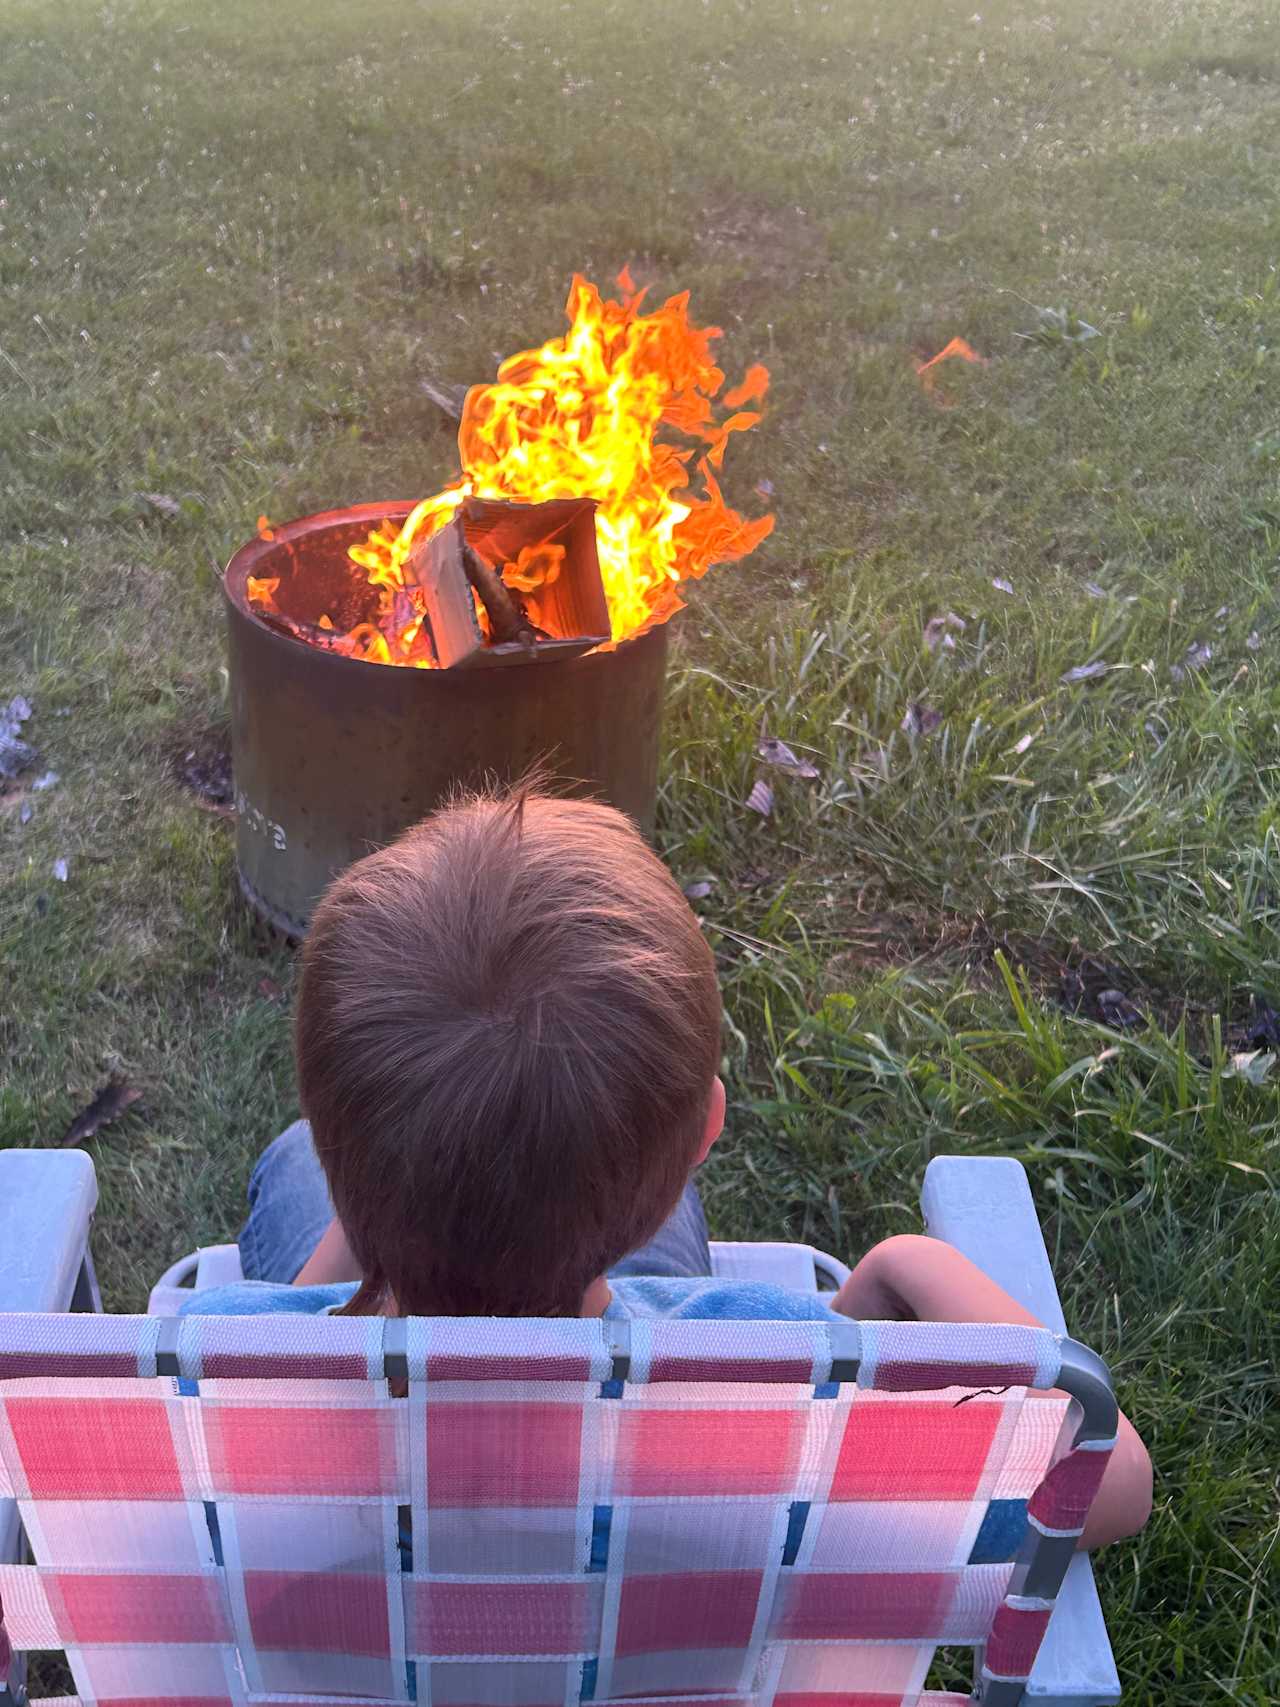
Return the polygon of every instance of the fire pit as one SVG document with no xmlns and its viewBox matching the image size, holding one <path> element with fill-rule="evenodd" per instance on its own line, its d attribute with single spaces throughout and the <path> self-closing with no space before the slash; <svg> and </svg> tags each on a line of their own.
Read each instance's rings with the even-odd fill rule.
<svg viewBox="0 0 1280 1707">
<path fill-rule="evenodd" d="M 758 366 L 721 400 L 730 413 L 717 419 L 710 402 L 725 380 L 708 353 L 715 330 L 692 326 L 683 295 L 648 315 L 625 272 L 622 301 L 606 301 L 584 280 L 574 279 L 566 337 L 505 361 L 494 384 L 470 390 L 459 431 L 462 477 L 431 500 L 358 505 L 270 527 L 232 557 L 225 576 L 240 884 L 256 912 L 290 937 L 303 934 L 316 899 L 332 876 L 433 809 L 458 785 L 519 777 L 540 761 L 572 787 L 605 799 L 652 831 L 666 655 L 665 621 L 682 606 L 677 583 L 751 550 L 773 525 L 771 516 L 749 523 L 725 505 L 715 479 L 729 436 L 760 418 L 741 406 L 763 395 L 768 375 Z M 701 443 L 690 450 L 658 438 L 663 426 Z M 702 490 L 693 490 L 687 464 L 697 453 Z"/>
<path fill-rule="evenodd" d="M 355 621 L 369 620 L 368 590 L 352 583 L 346 552 L 382 520 L 403 521 L 414 506 L 404 502 L 363 506 L 301 518 L 238 551 L 225 575 L 232 707 L 232 749 L 238 819 L 237 858 L 242 891 L 261 916 L 292 937 L 303 934 L 314 902 L 332 876 L 439 805 L 453 786 L 494 776 L 512 779 L 545 758 L 557 774 L 625 810 L 647 834 L 652 829 L 667 641 L 662 625 L 608 652 L 482 671 L 383 668 L 304 644 L 263 623 L 248 603 L 248 577 L 280 576 L 276 599 L 286 611 L 296 582 L 308 609 L 318 595 Z"/>
</svg>

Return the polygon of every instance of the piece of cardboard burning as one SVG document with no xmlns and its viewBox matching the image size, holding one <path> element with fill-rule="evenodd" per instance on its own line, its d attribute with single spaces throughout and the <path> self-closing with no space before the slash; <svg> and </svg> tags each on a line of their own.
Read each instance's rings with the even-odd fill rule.
<svg viewBox="0 0 1280 1707">
<path fill-rule="evenodd" d="M 404 583 L 422 612 L 440 668 L 482 668 L 579 655 L 610 639 L 611 625 L 596 549 L 594 500 L 566 499 L 527 505 L 468 497 L 450 523 L 414 549 L 404 565 Z M 477 600 L 485 613 L 488 635 L 481 623 Z"/>
</svg>

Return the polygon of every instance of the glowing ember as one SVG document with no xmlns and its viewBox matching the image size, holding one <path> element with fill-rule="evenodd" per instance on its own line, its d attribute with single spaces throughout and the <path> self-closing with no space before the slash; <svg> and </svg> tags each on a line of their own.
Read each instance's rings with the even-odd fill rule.
<svg viewBox="0 0 1280 1707">
<path fill-rule="evenodd" d="M 325 648 L 377 662 L 432 667 L 435 661 L 422 630 L 422 612 L 402 571 L 413 548 L 448 522 L 467 495 L 521 504 L 580 497 L 596 500 L 597 549 L 614 644 L 638 634 L 681 609 L 680 582 L 749 553 L 772 531 L 773 516 L 748 521 L 725 504 L 716 479 L 730 435 L 756 425 L 769 374 L 759 363 L 720 398 L 725 376 L 710 354 L 719 329 L 697 327 L 688 317 L 688 292 L 674 296 L 648 315 L 639 311 L 645 295 L 624 271 L 619 277 L 621 300 L 603 299 L 595 286 L 575 275 L 567 304 L 569 327 L 564 336 L 505 360 L 493 384 L 473 388 L 467 396 L 459 432 L 461 477 L 418 505 L 401 527 L 386 522 L 348 554 L 380 592 L 378 618 L 341 635 L 323 618 Z M 552 543 L 524 548 L 502 571 L 507 587 L 526 595 L 555 582 L 564 552 Z M 250 599 L 264 609 L 273 609 L 269 579 L 250 583 Z M 694 443 L 672 443 L 664 429 Z"/>
<path fill-rule="evenodd" d="M 946 361 L 957 358 L 971 364 L 986 365 L 986 359 L 972 348 L 966 340 L 960 337 L 953 337 L 942 350 L 928 360 L 917 364 L 916 371 L 921 378 L 925 391 L 932 392 L 936 376 L 933 370 Z"/>
</svg>

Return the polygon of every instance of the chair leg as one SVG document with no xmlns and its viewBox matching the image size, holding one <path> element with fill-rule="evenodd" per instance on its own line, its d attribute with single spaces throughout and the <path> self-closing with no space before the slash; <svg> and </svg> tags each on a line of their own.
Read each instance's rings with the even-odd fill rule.
<svg viewBox="0 0 1280 1707">
<path fill-rule="evenodd" d="M 86 1246 L 70 1304 L 70 1312 L 75 1313 L 103 1313 L 103 1304 L 92 1256 L 90 1250 Z"/>
</svg>

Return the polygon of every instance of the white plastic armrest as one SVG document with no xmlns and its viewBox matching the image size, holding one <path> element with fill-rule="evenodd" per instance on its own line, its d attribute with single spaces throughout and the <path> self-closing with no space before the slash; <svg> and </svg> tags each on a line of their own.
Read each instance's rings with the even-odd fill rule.
<svg viewBox="0 0 1280 1707">
<path fill-rule="evenodd" d="M 1025 1170 L 1013 1157 L 941 1157 L 932 1160 L 925 1171 L 921 1201 L 928 1231 L 958 1249 L 1056 1334 L 1066 1333 L 1066 1325 Z"/>
<path fill-rule="evenodd" d="M 0 1311 L 61 1313 L 73 1308 L 101 1308 L 89 1252 L 89 1231 L 97 1199 L 96 1177 L 90 1156 L 78 1150 L 0 1150 Z M 0 1501 L 0 1564 L 16 1561 L 20 1532 L 16 1507 L 12 1501 Z"/>
<path fill-rule="evenodd" d="M 1054 1332 L 1066 1333 L 1065 1321 L 1025 1170 L 1015 1158 L 937 1157 L 926 1168 L 921 1200 L 929 1234 L 951 1243 Z M 1120 1687 L 1088 1556 L 1078 1555 L 1071 1563 L 1025 1696 L 1028 1707 L 1097 1707 L 1120 1700 Z"/>
<path fill-rule="evenodd" d="M 712 1241 L 709 1246 L 712 1273 L 716 1278 L 743 1280 L 774 1285 L 806 1293 L 818 1293 L 820 1279 L 830 1280 L 833 1292 L 849 1277 L 849 1269 L 837 1259 L 804 1243 Z"/>
<path fill-rule="evenodd" d="M 201 1248 L 180 1258 L 165 1271 L 150 1291 L 147 1314 L 155 1316 L 175 1316 L 196 1291 L 237 1282 L 243 1278 L 238 1245 L 230 1244 Z"/>
<path fill-rule="evenodd" d="M 0 1150 L 0 1310 L 11 1312 L 62 1312 L 71 1308 L 81 1283 L 88 1253 L 89 1230 L 98 1195 L 93 1162 L 83 1150 Z"/>
<path fill-rule="evenodd" d="M 199 1252 L 195 1283 L 196 1290 L 240 1282 L 243 1278 L 239 1247 L 236 1243 L 201 1248 Z"/>
<path fill-rule="evenodd" d="M 172 1316 L 177 1314 L 182 1303 L 190 1296 L 191 1288 L 187 1283 L 192 1280 L 196 1272 L 200 1252 L 196 1251 L 182 1257 L 169 1266 L 149 1292 L 147 1314 L 153 1316 Z"/>
</svg>

